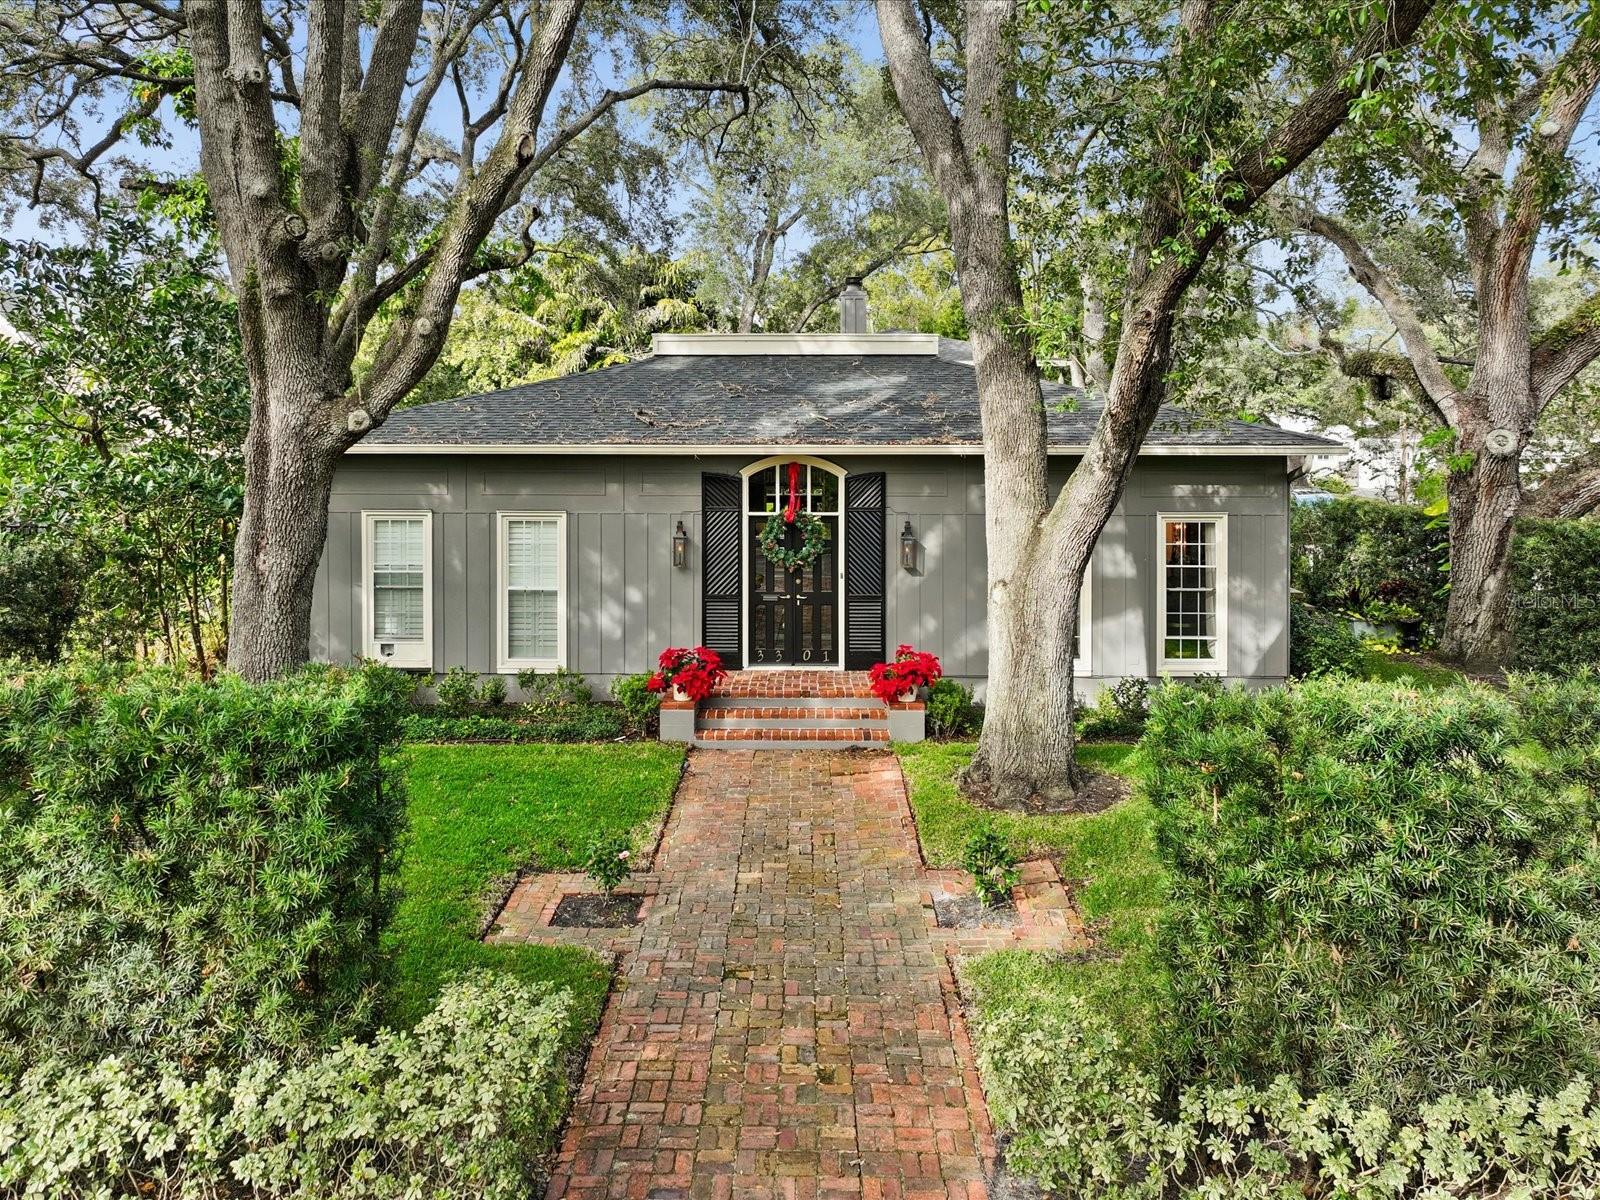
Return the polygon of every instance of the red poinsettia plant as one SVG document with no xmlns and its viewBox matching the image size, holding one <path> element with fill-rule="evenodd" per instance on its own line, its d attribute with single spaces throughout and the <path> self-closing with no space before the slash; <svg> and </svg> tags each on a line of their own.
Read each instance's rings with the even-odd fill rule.
<svg viewBox="0 0 1600 1200">
<path fill-rule="evenodd" d="M 906 692 L 930 686 L 942 677 L 942 665 L 933 653 L 915 650 L 909 643 L 897 646 L 894 659 L 890 662 L 876 664 L 869 669 L 870 688 L 874 695 L 886 703 L 896 702 Z"/>
<path fill-rule="evenodd" d="M 666 692 L 675 687 L 679 689 L 691 700 L 698 702 L 708 698 L 727 673 L 717 652 L 702 645 L 693 648 L 669 647 L 662 652 L 658 660 L 658 670 L 650 676 L 647 685 L 652 692 Z"/>
</svg>

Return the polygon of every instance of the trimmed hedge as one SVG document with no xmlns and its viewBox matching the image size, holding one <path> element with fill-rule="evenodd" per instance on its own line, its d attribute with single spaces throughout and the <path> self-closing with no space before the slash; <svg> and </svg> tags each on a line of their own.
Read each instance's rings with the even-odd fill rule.
<svg viewBox="0 0 1600 1200">
<path fill-rule="evenodd" d="M 0 683 L 0 976 L 0 1066 L 52 1057 L 85 1063 L 110 1053 L 204 1064 L 295 1053 L 369 1028 L 379 964 L 378 935 L 389 910 L 390 855 L 403 819 L 403 790 L 383 766 L 384 752 L 397 742 L 408 680 L 374 666 L 349 673 L 317 669 L 278 683 L 251 686 L 232 676 L 208 683 L 162 670 L 51 669 Z"/>
<path fill-rule="evenodd" d="M 627 734 L 629 727 L 628 717 L 619 706 L 592 703 L 564 705 L 532 712 L 525 718 L 480 715 L 440 716 L 414 712 L 404 719 L 403 731 L 405 740 L 419 742 L 523 742 L 566 743 L 613 740 Z"/>
<path fill-rule="evenodd" d="M 86 1066 L 54 1059 L 0 1081 L 0 1194 L 56 1200 L 127 1195 L 208 1200 L 250 1196 L 315 1200 L 443 1196 L 517 1200 L 535 1193 L 535 1170 L 565 1107 L 564 1032 L 569 1022 L 570 994 L 483 973 L 447 987 L 436 1009 L 407 1034 L 382 1030 L 370 1044 L 348 1042 L 297 1065 L 266 1057 L 227 1071 L 217 1066 L 197 1076 L 170 1062 L 138 1064 L 113 1056 Z"/>
<path fill-rule="evenodd" d="M 1553 1091 L 1575 1075 L 1600 1070 L 1600 847 L 1596 795 L 1565 762 L 1531 746 L 1539 713 L 1600 708 L 1600 687 L 1524 680 L 1517 703 L 1481 687 L 1422 690 L 1327 678 L 1271 692 L 1166 687 L 1154 703 L 1145 742 L 1158 845 L 1172 887 L 1158 942 L 1173 990 L 1166 1044 L 1174 1080 L 1235 1080 L 1263 1085 L 1283 1073 L 1308 1090 L 1335 1089 L 1408 1116 L 1445 1090 L 1483 1087 Z M 1592 740 L 1576 759 L 1593 760 L 1600 751 Z"/>
<path fill-rule="evenodd" d="M 1577 664 L 1600 664 L 1600 520 L 1563 521 L 1526 519 L 1519 521 L 1513 543 L 1514 608 L 1517 665 L 1525 669 L 1562 672 Z"/>
</svg>

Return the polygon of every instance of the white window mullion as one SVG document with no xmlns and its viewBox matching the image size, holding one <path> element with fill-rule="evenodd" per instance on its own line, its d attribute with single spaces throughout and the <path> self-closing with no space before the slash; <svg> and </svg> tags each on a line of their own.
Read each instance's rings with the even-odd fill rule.
<svg viewBox="0 0 1600 1200">
<path fill-rule="evenodd" d="M 362 512 L 362 655 L 399 667 L 426 668 L 433 666 L 431 512 Z"/>
<path fill-rule="evenodd" d="M 1227 603 L 1229 584 L 1227 568 L 1227 515 L 1161 513 L 1157 519 L 1157 654 L 1159 671 L 1174 674 L 1227 673 Z"/>
<path fill-rule="evenodd" d="M 497 665 L 502 672 L 528 668 L 553 670 L 566 665 L 566 519 L 563 513 L 499 513 L 497 539 Z"/>
</svg>

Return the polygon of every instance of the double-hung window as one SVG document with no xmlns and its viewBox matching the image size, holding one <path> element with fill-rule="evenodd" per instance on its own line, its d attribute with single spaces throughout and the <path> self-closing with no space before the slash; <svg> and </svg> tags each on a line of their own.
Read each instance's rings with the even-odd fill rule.
<svg viewBox="0 0 1600 1200">
<path fill-rule="evenodd" d="M 1158 643 L 1159 671 L 1173 674 L 1226 673 L 1227 617 L 1227 524 L 1226 515 L 1159 514 L 1158 519 Z"/>
<path fill-rule="evenodd" d="M 497 543 L 498 579 L 497 661 L 499 670 L 506 672 L 527 668 L 552 670 L 566 665 L 566 519 L 563 513 L 500 513 L 498 520 Z"/>
<path fill-rule="evenodd" d="M 431 514 L 427 512 L 363 512 L 363 655 L 399 667 L 427 668 L 432 666 Z"/>
</svg>

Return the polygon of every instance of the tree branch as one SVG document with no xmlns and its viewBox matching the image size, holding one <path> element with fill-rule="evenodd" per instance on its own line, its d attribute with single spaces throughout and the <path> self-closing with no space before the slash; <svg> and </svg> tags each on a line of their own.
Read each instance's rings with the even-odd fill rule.
<svg viewBox="0 0 1600 1200">
<path fill-rule="evenodd" d="M 1537 406 L 1540 411 L 1577 375 L 1600 357 L 1600 294 L 1580 304 L 1562 320 L 1535 339 L 1531 352 L 1531 380 Z"/>
</svg>

